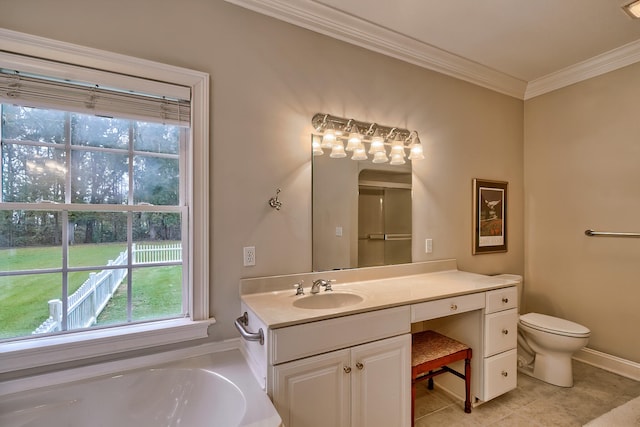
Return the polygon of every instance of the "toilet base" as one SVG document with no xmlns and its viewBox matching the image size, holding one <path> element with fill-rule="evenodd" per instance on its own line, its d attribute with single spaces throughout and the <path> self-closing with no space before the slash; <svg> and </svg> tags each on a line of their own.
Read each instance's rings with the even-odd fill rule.
<svg viewBox="0 0 640 427">
<path fill-rule="evenodd" d="M 572 360 L 571 355 L 563 354 L 550 354 L 545 355 L 537 353 L 534 362 L 530 365 L 520 366 L 518 369 L 519 372 L 553 385 L 563 387 L 573 387 Z"/>
</svg>

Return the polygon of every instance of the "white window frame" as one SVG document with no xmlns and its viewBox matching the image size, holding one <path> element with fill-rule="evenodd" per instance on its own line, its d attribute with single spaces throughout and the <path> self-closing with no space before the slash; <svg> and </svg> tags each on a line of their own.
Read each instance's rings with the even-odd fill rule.
<svg viewBox="0 0 640 427">
<path fill-rule="evenodd" d="M 152 81 L 151 87 L 157 87 L 157 82 L 167 82 L 167 87 L 182 86 L 191 91 L 191 150 L 187 160 L 187 194 L 189 230 L 189 258 L 187 264 L 190 290 L 188 311 L 191 317 L 187 319 L 176 319 L 128 325 L 42 337 L 23 339 L 0 344 L 0 373 L 8 372 L 176 343 L 206 337 L 208 328 L 216 320 L 209 317 L 209 74 L 201 72 L 25 34 L 0 28 L 0 67 L 23 70 L 42 75 L 79 80 L 90 78 L 92 74 L 99 74 L 100 81 L 129 90 L 126 85 L 135 80 L 134 87 L 143 92 L 148 81 Z"/>
</svg>

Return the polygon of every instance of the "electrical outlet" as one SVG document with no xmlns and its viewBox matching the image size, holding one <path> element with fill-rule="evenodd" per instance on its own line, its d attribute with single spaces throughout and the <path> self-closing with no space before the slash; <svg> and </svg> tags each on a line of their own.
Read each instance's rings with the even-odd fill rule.
<svg viewBox="0 0 640 427">
<path fill-rule="evenodd" d="M 243 250 L 243 262 L 244 266 L 255 266 L 256 264 L 256 253 L 255 248 L 254 246 L 250 246 L 248 247 L 244 247 Z"/>
<path fill-rule="evenodd" d="M 426 239 L 425 240 L 425 253 L 432 253 L 433 248 L 432 247 L 432 239 L 428 238 Z"/>
</svg>

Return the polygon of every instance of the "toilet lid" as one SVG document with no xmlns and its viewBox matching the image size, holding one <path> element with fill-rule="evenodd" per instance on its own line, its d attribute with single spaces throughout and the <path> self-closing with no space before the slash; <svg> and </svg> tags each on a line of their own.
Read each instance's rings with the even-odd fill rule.
<svg viewBox="0 0 640 427">
<path fill-rule="evenodd" d="M 576 337 L 586 337 L 590 335 L 590 330 L 584 326 L 564 319 L 537 313 L 529 313 L 520 316 L 520 321 L 527 326 L 540 330 L 561 335 L 564 335 Z"/>
</svg>

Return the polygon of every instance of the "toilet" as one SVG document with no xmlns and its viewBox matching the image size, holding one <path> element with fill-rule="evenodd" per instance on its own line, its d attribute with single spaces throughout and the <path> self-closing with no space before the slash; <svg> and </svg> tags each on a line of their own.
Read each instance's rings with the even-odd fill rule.
<svg viewBox="0 0 640 427">
<path fill-rule="evenodd" d="M 553 385 L 564 387 L 573 387 L 572 357 L 575 352 L 587 345 L 590 335 L 590 331 L 587 327 L 571 321 L 539 313 L 527 313 L 519 316 L 518 331 L 518 370 L 523 373 Z M 508 275 L 510 279 L 518 278 L 518 293 L 519 301 L 522 301 L 522 276 Z"/>
</svg>

